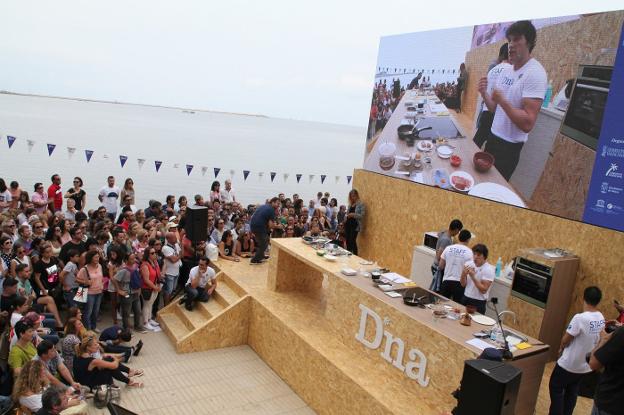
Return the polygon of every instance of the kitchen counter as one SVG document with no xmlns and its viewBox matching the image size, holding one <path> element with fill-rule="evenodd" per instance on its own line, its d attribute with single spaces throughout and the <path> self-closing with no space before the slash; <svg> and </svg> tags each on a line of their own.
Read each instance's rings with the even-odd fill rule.
<svg viewBox="0 0 624 415">
<path fill-rule="evenodd" d="M 481 350 L 465 342 L 474 338 L 472 333 L 488 327 L 474 323 L 470 326 L 462 326 L 458 321 L 449 319 L 434 319 L 431 310 L 406 306 L 400 298 L 391 298 L 375 286 L 370 279 L 359 276 L 347 277 L 339 271 L 346 266 L 356 269 L 367 266 L 361 265 L 362 259 L 356 256 L 331 262 L 317 255 L 314 249 L 306 245 L 299 238 L 273 239 L 267 282 L 268 289 L 284 294 L 297 293 L 318 302 L 323 311 L 323 316 L 345 345 L 362 353 L 362 366 L 370 365 L 387 368 L 387 374 L 401 382 L 414 394 L 413 398 L 421 399 L 438 408 L 447 408 L 449 404 L 448 396 L 456 387 L 462 375 L 464 360 L 476 358 Z M 526 335 L 533 347 L 515 351 L 511 364 L 522 369 L 523 373 L 516 414 L 532 414 L 540 384 L 548 348 L 539 341 Z M 411 377 L 396 369 L 405 369 L 409 364 L 408 351 L 411 347 L 418 352 L 409 351 L 409 355 L 421 365 L 418 377 Z M 404 345 L 395 350 L 391 346 L 386 355 L 394 350 L 401 357 L 384 357 L 381 329 L 386 340 L 391 339 Z M 464 308 L 450 301 L 446 304 Z M 384 324 L 375 328 L 375 321 Z M 357 334 L 363 334 L 359 340 Z"/>
<path fill-rule="evenodd" d="M 473 163 L 473 155 L 480 150 L 461 128 L 455 120 L 455 116 L 441 103 L 436 105 L 437 97 L 431 94 L 427 95 L 414 90 L 406 92 L 392 115 L 372 146 L 370 151 L 365 155 L 364 168 L 368 170 L 433 186 L 434 182 L 432 175 L 436 169 L 446 169 L 449 175 L 456 171 L 464 171 L 470 174 L 474 179 L 476 184 L 487 182 L 495 183 L 504 186 L 521 197 L 515 190 L 501 175 L 494 166 L 484 173 L 476 172 Z M 446 124 L 451 121 L 459 133 L 464 138 L 448 138 L 448 128 L 440 129 L 449 144 L 455 147 L 453 154 L 460 156 L 462 160 L 460 167 L 450 166 L 450 160 L 440 158 L 434 149 L 427 152 L 419 151 L 417 147 L 418 141 L 427 141 L 431 144 L 431 140 L 416 140 L 414 146 L 410 147 L 406 142 L 399 139 L 397 129 L 404 120 L 407 112 L 406 102 L 417 102 L 424 99 L 428 100 L 424 107 L 425 111 L 422 125 L 426 125 L 427 120 L 432 119 L 433 123 L 441 123 L 437 119 L 445 120 Z M 385 142 L 395 143 L 397 156 L 412 155 L 420 152 L 422 158 L 427 156 L 431 157 L 431 168 L 424 166 L 420 176 L 414 173 L 410 176 L 395 173 L 406 170 L 400 166 L 400 160 L 396 160 L 394 166 L 388 170 L 383 170 L 379 164 L 380 159 L 379 148 Z M 437 133 L 435 129 L 423 131 L 420 136 L 427 137 L 437 137 Z"/>
</svg>

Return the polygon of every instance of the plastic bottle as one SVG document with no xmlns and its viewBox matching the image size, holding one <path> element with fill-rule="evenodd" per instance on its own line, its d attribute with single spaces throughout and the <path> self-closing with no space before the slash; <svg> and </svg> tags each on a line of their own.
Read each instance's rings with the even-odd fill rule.
<svg viewBox="0 0 624 415">
<path fill-rule="evenodd" d="M 542 106 L 543 108 L 547 108 L 549 107 L 552 96 L 553 87 L 552 86 L 552 81 L 549 81 L 545 96 L 543 101 Z"/>
<path fill-rule="evenodd" d="M 494 342 L 496 342 L 499 336 L 500 330 L 499 326 L 496 323 L 490 332 L 490 340 Z"/>
<path fill-rule="evenodd" d="M 502 267 L 502 259 L 503 258 L 499 257 L 496 264 L 495 273 L 495 277 L 498 278 L 499 278 L 501 273 Z"/>
</svg>

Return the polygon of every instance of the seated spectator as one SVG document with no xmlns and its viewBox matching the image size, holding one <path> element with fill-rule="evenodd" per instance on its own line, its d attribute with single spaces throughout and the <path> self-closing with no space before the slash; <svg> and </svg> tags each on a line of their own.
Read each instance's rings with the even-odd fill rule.
<svg viewBox="0 0 624 415">
<path fill-rule="evenodd" d="M 45 364 L 46 372 L 46 376 L 49 384 L 60 386 L 64 385 L 60 379 L 61 379 L 76 390 L 80 390 L 81 385 L 75 382 L 70 371 L 64 363 L 64 361 L 57 351 L 53 344 L 47 340 L 43 340 L 37 347 L 37 356 L 35 356 L 33 360 L 40 360 Z"/>
<path fill-rule="evenodd" d="M 35 413 L 35 415 L 55 415 L 59 414 L 63 415 L 76 414 L 86 414 L 87 408 L 86 402 L 78 400 L 78 398 L 72 394 L 73 390 L 71 389 L 60 386 L 50 386 L 42 393 L 42 406 L 40 410 Z"/>
<path fill-rule="evenodd" d="M 73 373 L 73 363 L 76 352 L 76 348 L 81 342 L 81 337 L 86 331 L 80 317 L 70 317 L 67 321 L 64 333 L 65 335 L 61 343 L 61 355 L 69 371 Z"/>
<path fill-rule="evenodd" d="M 142 340 L 139 340 L 136 346 L 125 346 L 120 343 L 124 342 L 127 343 L 131 341 L 132 333 L 129 328 L 122 328 L 116 325 L 114 325 L 103 330 L 100 335 L 99 340 L 101 345 L 105 352 L 124 355 L 124 363 L 129 362 L 131 356 L 138 356 L 143 346 Z"/>
<path fill-rule="evenodd" d="M 222 240 L 223 235 L 225 231 L 225 221 L 222 219 L 218 219 L 216 223 L 216 226 L 210 235 L 211 241 L 213 244 L 218 245 Z"/>
<path fill-rule="evenodd" d="M 33 341 L 36 347 L 42 340 L 47 340 L 56 345 L 59 341 L 59 337 L 57 333 L 53 328 L 41 326 L 46 319 L 45 315 L 40 315 L 33 311 L 26 313 L 26 314 L 22 320 L 25 321 L 32 326 L 35 330 L 34 338 Z"/>
<path fill-rule="evenodd" d="M 47 319 L 44 325 L 47 327 L 52 328 L 62 327 L 62 323 L 58 311 L 56 304 L 52 296 L 46 295 L 37 297 L 30 281 L 31 270 L 24 264 L 20 264 L 16 269 L 17 290 L 21 296 L 26 297 L 32 304 L 33 309 L 40 313 L 44 314 Z M 44 312 L 48 310 L 48 314 Z"/>
<path fill-rule="evenodd" d="M 240 258 L 236 255 L 235 250 L 235 243 L 232 236 L 232 232 L 229 230 L 225 230 L 222 235 L 221 240 L 218 246 L 219 252 L 219 258 L 232 261 L 239 262 Z"/>
<path fill-rule="evenodd" d="M 249 231 L 241 230 L 239 234 L 238 238 L 236 242 L 235 252 L 237 256 L 246 258 L 252 256 L 254 251 L 254 242 L 252 239 Z"/>
<path fill-rule="evenodd" d="M 8 363 L 13 373 L 13 377 L 15 378 L 19 375 L 22 368 L 26 363 L 33 359 L 37 352 L 37 351 L 32 341 L 35 334 L 34 327 L 23 320 L 16 322 L 14 329 L 17 340 L 15 345 L 11 349 L 9 355 Z"/>
<path fill-rule="evenodd" d="M 10 270 L 9 275 L 15 278 L 16 274 L 16 269 L 18 265 L 25 265 L 32 270 L 32 264 L 29 256 L 28 255 L 28 251 L 25 246 L 20 243 L 21 242 L 16 242 L 13 247 L 13 257 L 10 264 Z"/>
<path fill-rule="evenodd" d="M 199 264 L 190 270 L 189 277 L 185 287 L 185 291 L 186 295 L 183 299 L 185 302 L 186 309 L 190 311 L 193 309 L 195 301 L 207 302 L 217 286 L 216 275 L 213 269 L 209 267 L 210 261 L 206 256 L 199 258 Z"/>
<path fill-rule="evenodd" d="M 109 385 L 113 384 L 113 378 L 131 387 L 143 387 L 143 383 L 131 378 L 143 375 L 143 371 L 130 369 L 119 362 L 119 360 L 107 357 L 103 358 L 97 358 L 92 356 L 99 354 L 100 346 L 95 336 L 91 334 L 87 334 L 82 340 L 79 346 L 75 357 L 73 366 L 75 379 L 83 385 L 94 388 L 100 385 Z"/>
</svg>

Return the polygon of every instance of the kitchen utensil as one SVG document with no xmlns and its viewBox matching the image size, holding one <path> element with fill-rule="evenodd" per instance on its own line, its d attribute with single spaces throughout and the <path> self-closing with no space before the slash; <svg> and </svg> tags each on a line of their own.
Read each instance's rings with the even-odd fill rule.
<svg viewBox="0 0 624 415">
<path fill-rule="evenodd" d="M 456 171 L 450 175 L 450 183 L 452 187 L 459 191 L 466 192 L 470 191 L 473 187 L 475 182 L 474 178 L 468 173 L 464 171 Z"/>
<path fill-rule="evenodd" d="M 327 260 L 331 262 L 333 262 L 337 260 L 337 257 L 333 255 L 329 254 L 325 254 L 324 257 Z"/>
<path fill-rule="evenodd" d="M 379 146 L 378 151 L 380 156 L 379 163 L 380 167 L 384 170 L 390 170 L 394 166 L 395 162 L 396 145 L 388 142 L 384 142 Z"/>
<path fill-rule="evenodd" d="M 486 182 L 484 183 L 480 183 L 476 185 L 469 191 L 469 195 L 483 198 L 495 201 L 522 207 L 526 207 L 526 205 L 518 195 L 506 187 L 495 183 Z"/>
<path fill-rule="evenodd" d="M 487 172 L 493 165 L 495 160 L 493 155 L 489 153 L 485 152 L 476 152 L 473 157 L 473 163 L 477 171 L 483 173 Z"/>
<path fill-rule="evenodd" d="M 407 125 L 400 125 L 397 129 L 398 136 L 400 140 L 405 140 L 412 137 L 413 135 L 414 126 L 409 124 L 405 124 Z"/>
</svg>

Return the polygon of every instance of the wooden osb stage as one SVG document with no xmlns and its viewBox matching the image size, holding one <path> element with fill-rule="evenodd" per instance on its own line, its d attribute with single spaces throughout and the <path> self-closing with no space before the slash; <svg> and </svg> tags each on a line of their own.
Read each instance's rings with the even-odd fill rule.
<svg viewBox="0 0 624 415">
<path fill-rule="evenodd" d="M 456 403 L 449 393 L 459 384 L 464 360 L 475 357 L 475 352 L 441 336 L 445 326 L 423 327 L 404 324 L 403 317 L 393 309 L 381 307 L 376 299 L 362 293 L 351 295 L 351 288 L 339 279 L 299 263 L 305 259 L 296 254 L 284 255 L 281 249 L 272 249 L 271 262 L 251 267 L 248 259 L 240 262 L 218 261 L 218 294 L 207 303 L 199 303 L 194 311 L 189 312 L 175 302 L 160 311 L 158 319 L 179 353 L 207 350 L 236 345 L 247 344 L 314 410 L 322 414 L 370 413 L 379 414 L 441 414 L 449 412 Z M 367 349 L 355 339 L 359 317 L 358 303 L 375 308 L 388 322 L 388 329 L 405 341 L 405 364 L 410 347 L 420 348 L 429 358 L 427 374 L 432 379 L 427 387 L 422 387 L 380 356 L 384 347 L 374 350 Z M 276 279 L 276 268 L 287 269 L 293 277 L 294 285 Z M 275 241 L 274 248 L 285 242 L 292 247 L 304 245 L 295 239 Z M 538 388 L 543 373 L 540 369 L 532 372 Z M 370 326 L 366 328 L 366 338 L 374 337 Z M 547 406 L 542 398 L 536 408 Z"/>
</svg>

